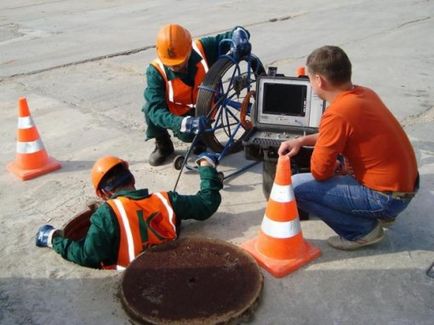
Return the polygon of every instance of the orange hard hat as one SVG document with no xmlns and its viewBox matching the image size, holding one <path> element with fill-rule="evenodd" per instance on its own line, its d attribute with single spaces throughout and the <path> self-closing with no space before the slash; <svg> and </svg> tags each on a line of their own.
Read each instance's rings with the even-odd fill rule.
<svg viewBox="0 0 434 325">
<path fill-rule="evenodd" d="M 101 197 L 101 193 L 99 187 L 102 180 L 107 173 L 114 167 L 121 164 L 128 170 L 128 163 L 120 158 L 113 156 L 106 156 L 97 160 L 94 165 L 91 172 L 92 183 L 97 195 Z"/>
<path fill-rule="evenodd" d="M 156 45 L 157 54 L 159 58 L 164 65 L 170 66 L 174 66 L 182 64 L 189 56 L 191 52 L 192 48 L 192 40 L 191 35 L 189 31 L 183 27 L 177 24 L 168 24 L 161 28 L 157 36 Z"/>
</svg>

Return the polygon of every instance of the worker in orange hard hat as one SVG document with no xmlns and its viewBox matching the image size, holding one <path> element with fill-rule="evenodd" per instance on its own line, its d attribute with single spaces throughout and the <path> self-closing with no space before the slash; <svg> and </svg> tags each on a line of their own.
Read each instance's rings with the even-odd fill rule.
<svg viewBox="0 0 434 325">
<path fill-rule="evenodd" d="M 222 185 L 215 168 L 218 160 L 216 154 L 204 152 L 196 160 L 201 180 L 201 189 L 196 195 L 181 195 L 175 192 L 163 192 L 149 193 L 147 189 L 136 190 L 134 177 L 130 171 L 127 162 L 117 157 L 109 156 L 101 158 L 94 164 L 91 174 L 92 182 L 97 195 L 105 201 L 92 215 L 90 220 L 91 224 L 85 237 L 78 241 L 71 240 L 63 237 L 61 232 L 50 225 L 44 225 L 39 228 L 36 237 L 36 245 L 40 247 L 51 247 L 64 258 L 81 265 L 96 268 L 116 269 L 121 270 L 127 267 L 135 257 L 148 247 L 176 239 L 179 233 L 181 220 L 189 219 L 206 220 L 217 210 L 221 201 L 220 191 Z"/>
<path fill-rule="evenodd" d="M 146 135 L 147 139 L 155 138 L 155 148 L 149 158 L 149 163 L 154 166 L 161 165 L 174 151 L 174 147 L 167 129 L 171 130 L 176 137 L 185 142 L 191 142 L 195 134 L 202 132 L 208 125 L 207 117 L 195 117 L 195 105 L 199 88 L 210 66 L 217 61 L 219 54 L 219 43 L 224 39 L 230 39 L 235 30 L 240 29 L 249 37 L 248 31 L 241 27 L 236 27 L 231 31 L 211 37 L 204 37 L 193 41 L 190 32 L 185 28 L 177 24 L 169 24 L 162 27 L 157 36 L 156 45 L 157 58 L 151 62 L 146 71 L 147 85 L 144 94 L 146 103 L 143 108 L 147 125 Z M 193 149 L 196 155 L 207 148 L 200 143 Z M 220 50 L 225 54 L 230 47 L 230 43 L 225 43 Z"/>
</svg>

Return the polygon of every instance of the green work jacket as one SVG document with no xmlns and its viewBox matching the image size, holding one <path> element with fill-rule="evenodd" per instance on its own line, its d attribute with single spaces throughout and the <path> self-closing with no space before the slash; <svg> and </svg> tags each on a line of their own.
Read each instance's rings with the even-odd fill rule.
<svg viewBox="0 0 434 325">
<path fill-rule="evenodd" d="M 102 262 L 106 265 L 111 265 L 116 264 L 119 244 L 119 226 L 116 216 L 111 208 L 107 203 L 103 203 L 95 212 L 91 217 L 91 224 L 86 236 L 79 241 L 75 241 L 59 236 L 54 237 L 52 241 L 53 249 L 64 258 L 80 265 L 96 268 L 100 267 Z M 185 220 L 189 219 L 200 220 L 208 219 L 218 208 L 221 201 L 221 197 L 219 191 L 222 187 L 222 183 L 218 177 L 216 170 L 211 167 L 199 167 L 199 172 L 201 181 L 200 186 L 200 191 L 193 195 L 181 195 L 175 192 L 170 191 L 168 194 L 174 211 L 178 220 Z M 114 194 L 111 198 L 123 196 L 133 199 L 143 199 L 150 195 L 147 189 L 127 191 L 120 191 Z"/>
<path fill-rule="evenodd" d="M 176 115 L 170 112 L 166 102 L 166 85 L 164 80 L 156 68 L 150 64 L 147 68 L 146 73 L 147 86 L 144 92 L 145 103 L 142 109 L 153 124 L 159 127 L 172 130 L 175 134 L 179 132 L 183 117 Z M 210 37 L 206 37 L 200 38 L 205 54 L 206 59 L 209 67 L 216 62 L 219 56 L 219 44 L 221 40 L 232 38 L 232 31 Z M 193 50 L 188 62 L 187 72 L 183 73 L 176 73 L 169 69 L 164 68 L 169 81 L 179 77 L 186 85 L 193 86 L 197 68 L 197 64 L 201 59 L 200 55 Z M 228 43 L 223 45 L 222 52 L 225 53 L 229 50 L 230 44 Z"/>
</svg>

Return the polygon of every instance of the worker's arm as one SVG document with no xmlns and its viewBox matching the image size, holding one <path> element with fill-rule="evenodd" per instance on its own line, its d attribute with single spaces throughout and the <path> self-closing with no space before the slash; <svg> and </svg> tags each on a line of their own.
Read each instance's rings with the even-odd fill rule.
<svg viewBox="0 0 434 325">
<path fill-rule="evenodd" d="M 117 259 L 117 254 L 119 242 L 119 233 L 117 221 L 108 204 L 102 204 L 98 209 L 91 217 L 91 223 L 86 237 L 78 241 L 74 241 L 61 236 L 57 236 L 52 239 L 53 249 L 64 258 L 79 265 L 96 268 L 100 267 L 102 262 L 108 265 L 114 264 Z"/>
<path fill-rule="evenodd" d="M 278 153 L 280 156 L 288 155 L 290 157 L 295 156 L 299 151 L 301 147 L 306 146 L 313 146 L 315 145 L 318 138 L 318 133 L 314 133 L 316 134 L 312 134 L 295 138 L 282 142 L 279 148 Z"/>
<path fill-rule="evenodd" d="M 219 56 L 219 46 L 220 42 L 224 39 L 231 39 L 233 32 L 238 26 L 230 31 L 212 36 L 200 38 L 200 42 L 202 43 L 204 49 L 208 64 L 210 66 L 218 60 Z M 230 48 L 230 42 L 223 44 L 221 50 L 221 54 L 225 54 Z M 246 30 L 249 36 L 250 38 L 250 33 Z"/>
<path fill-rule="evenodd" d="M 165 82 L 155 67 L 150 64 L 146 71 L 147 86 L 144 93 L 145 104 L 142 110 L 145 114 L 146 119 L 150 119 L 153 124 L 166 129 L 170 129 L 174 131 L 179 131 L 183 117 L 171 113 L 167 105 L 166 101 Z"/>
<path fill-rule="evenodd" d="M 218 176 L 216 169 L 205 162 L 201 162 L 201 166 L 198 169 L 201 181 L 200 186 L 200 191 L 195 194 L 197 195 L 181 195 L 175 192 L 169 192 L 169 195 L 174 208 L 175 213 L 179 219 L 183 220 L 188 219 L 205 220 L 212 216 L 219 206 L 221 202 L 221 197 L 219 191 L 222 189 L 223 185 Z"/>
<path fill-rule="evenodd" d="M 315 179 L 319 181 L 324 181 L 334 176 L 339 169 L 341 162 L 338 163 L 338 155 L 344 152 L 347 140 L 352 131 L 351 130 L 351 126 L 341 117 L 337 115 L 324 114 L 320 124 L 320 130 L 311 159 L 311 172 Z"/>
</svg>

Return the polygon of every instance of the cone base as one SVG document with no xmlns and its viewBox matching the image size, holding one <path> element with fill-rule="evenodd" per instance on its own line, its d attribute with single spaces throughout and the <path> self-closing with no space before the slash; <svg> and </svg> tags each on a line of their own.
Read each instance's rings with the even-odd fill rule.
<svg viewBox="0 0 434 325">
<path fill-rule="evenodd" d="M 48 161 L 47 162 L 43 167 L 35 169 L 29 169 L 27 170 L 23 169 L 17 165 L 15 161 L 9 163 L 7 166 L 8 171 L 14 174 L 19 178 L 24 181 L 27 180 L 32 179 L 58 169 L 61 168 L 61 164 L 58 161 L 51 157 L 48 157 Z"/>
<path fill-rule="evenodd" d="M 305 241 L 305 250 L 302 256 L 297 257 L 289 259 L 277 259 L 266 256 L 259 252 L 257 248 L 257 238 L 245 242 L 240 246 L 247 251 L 257 260 L 258 264 L 266 270 L 271 274 L 276 277 L 283 277 L 292 272 L 296 270 L 302 266 L 308 263 L 321 255 L 320 249 L 316 247 Z"/>
</svg>

